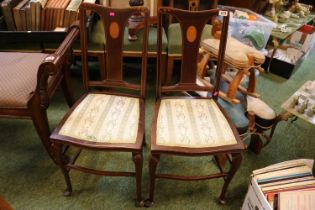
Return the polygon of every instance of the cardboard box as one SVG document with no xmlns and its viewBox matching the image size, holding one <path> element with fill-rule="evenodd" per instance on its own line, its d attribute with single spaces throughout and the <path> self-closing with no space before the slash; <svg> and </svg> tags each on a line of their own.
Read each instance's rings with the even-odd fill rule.
<svg viewBox="0 0 315 210">
<path fill-rule="evenodd" d="M 311 49 L 314 43 L 315 39 L 315 27 L 310 25 L 304 25 L 300 30 L 293 33 L 287 41 L 287 43 L 288 45 L 301 50 L 305 53 L 308 53 Z"/>
<path fill-rule="evenodd" d="M 270 59 L 272 51 L 271 49 L 266 57 L 265 63 L 261 66 L 266 70 L 268 69 L 269 62 L 270 63 L 269 72 L 273 73 L 284 78 L 289 79 L 296 70 L 298 65 L 299 65 L 304 54 L 301 50 L 298 50 L 293 48 L 289 48 L 286 50 L 278 49 L 272 60 Z"/>
<path fill-rule="evenodd" d="M 241 210 L 273 210 L 273 208 L 272 208 L 263 194 L 256 180 L 252 178 L 244 201 L 242 206 Z"/>
</svg>

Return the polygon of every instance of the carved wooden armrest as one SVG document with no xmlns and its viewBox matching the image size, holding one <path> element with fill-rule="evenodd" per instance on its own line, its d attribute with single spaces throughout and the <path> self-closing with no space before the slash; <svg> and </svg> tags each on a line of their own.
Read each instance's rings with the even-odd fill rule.
<svg viewBox="0 0 315 210">
<path fill-rule="evenodd" d="M 67 35 L 63 41 L 54 53 L 47 55 L 47 56 L 40 65 L 38 70 L 37 77 L 37 83 L 36 90 L 40 94 L 41 102 L 43 108 L 48 108 L 49 103 L 48 80 L 49 76 L 53 76 L 59 73 L 64 74 L 65 72 L 71 65 L 72 51 L 71 47 L 73 43 L 76 39 L 79 33 L 79 28 L 78 21 L 71 26 L 69 28 Z"/>
</svg>

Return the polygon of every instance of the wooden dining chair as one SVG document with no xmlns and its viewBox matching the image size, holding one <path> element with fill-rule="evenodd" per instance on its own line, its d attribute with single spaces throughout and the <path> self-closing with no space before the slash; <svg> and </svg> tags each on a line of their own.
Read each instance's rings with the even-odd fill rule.
<svg viewBox="0 0 315 210">
<path fill-rule="evenodd" d="M 199 180 L 203 180 L 215 178 L 223 178 L 225 182 L 221 191 L 220 200 L 221 204 L 225 202 L 225 194 L 229 184 L 239 167 L 241 163 L 244 146 L 235 127 L 227 115 L 217 102 L 218 94 L 218 86 L 223 65 L 223 60 L 227 37 L 229 15 L 227 11 L 220 11 L 216 9 L 204 11 L 186 11 L 167 7 L 160 8 L 159 23 L 159 30 L 162 26 L 162 18 L 167 15 L 171 15 L 178 20 L 181 26 L 181 32 L 183 36 L 182 51 L 182 62 L 179 81 L 175 84 L 169 85 L 161 83 L 160 76 L 161 66 L 159 66 L 160 71 L 157 75 L 156 100 L 156 104 L 152 122 L 151 133 L 151 156 L 149 164 L 150 176 L 150 198 L 145 202 L 147 207 L 153 204 L 154 199 L 155 183 L 156 179 Z M 212 92 L 212 98 L 191 97 L 186 95 L 187 91 L 209 91 L 209 87 L 204 87 L 196 85 L 196 76 L 199 48 L 202 31 L 205 25 L 210 19 L 218 14 L 227 15 L 223 17 L 223 27 L 221 35 L 215 86 Z M 219 169 L 218 173 L 209 175 L 191 176 L 174 175 L 156 172 L 161 155 L 192 156 L 214 156 Z M 231 166 L 229 171 L 225 172 L 223 166 L 220 161 L 226 155 L 230 161 Z M 159 32 L 159 49 L 161 49 L 160 42 L 161 37 Z M 172 92 L 177 95 L 171 96 Z"/>
<path fill-rule="evenodd" d="M 136 178 L 136 206 L 143 206 L 141 192 L 142 160 L 143 162 L 142 148 L 144 137 L 144 121 L 145 117 L 144 106 L 146 83 L 147 49 L 148 27 L 148 20 L 149 10 L 144 7 L 137 7 L 121 9 L 86 3 L 82 3 L 80 7 L 80 24 L 82 29 L 80 35 L 82 58 L 83 84 L 86 92 L 75 104 L 52 133 L 51 138 L 58 163 L 66 180 L 67 187 L 65 195 L 71 195 L 72 191 L 71 181 L 69 176 L 70 168 L 92 174 L 107 176 L 132 176 Z M 123 65 L 122 52 L 124 31 L 128 18 L 135 13 L 142 13 L 144 16 L 144 29 L 140 81 L 136 83 L 127 82 L 123 74 Z M 106 77 L 100 80 L 92 80 L 89 73 L 87 54 L 87 34 L 85 28 L 87 18 L 84 14 L 91 10 L 101 17 L 105 31 L 106 47 L 104 52 L 106 59 L 106 69 L 100 69 Z M 75 163 L 82 149 L 87 150 L 113 152 L 130 152 L 135 165 L 135 172 L 98 170 L 81 166 Z M 79 149 L 79 152 L 71 159 L 63 149 L 65 145 L 70 145 Z"/>
<path fill-rule="evenodd" d="M 46 110 L 49 106 L 50 101 L 59 85 L 62 84 L 62 88 L 68 104 L 71 108 L 73 104 L 73 99 L 71 90 L 70 73 L 69 68 L 72 62 L 72 45 L 79 33 L 79 26 L 73 25 L 69 30 L 67 35 L 63 41 L 55 51 L 50 54 L 42 53 L 20 52 L 0 52 L 0 87 L 1 91 L 0 98 L 0 118 L 6 118 L 31 119 L 39 136 L 41 141 L 49 155 L 53 160 L 53 155 L 49 138 L 50 132 L 49 124 Z"/>
</svg>

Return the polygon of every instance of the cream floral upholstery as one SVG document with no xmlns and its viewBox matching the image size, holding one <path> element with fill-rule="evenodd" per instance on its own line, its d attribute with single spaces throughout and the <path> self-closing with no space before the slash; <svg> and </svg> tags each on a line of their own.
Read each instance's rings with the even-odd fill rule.
<svg viewBox="0 0 315 210">
<path fill-rule="evenodd" d="M 233 133 L 226 119 L 214 101 L 209 99 L 162 99 L 158 115 L 156 144 L 164 146 L 173 146 L 197 148 L 206 147 L 210 147 L 230 145 L 236 144 L 237 142 Z"/>
<path fill-rule="evenodd" d="M 135 143 L 137 137 L 139 118 L 139 109 L 140 103 L 138 98 L 134 98 L 102 94 L 88 94 L 70 115 L 60 130 L 59 135 L 71 137 L 92 142 L 109 143 Z"/>
</svg>

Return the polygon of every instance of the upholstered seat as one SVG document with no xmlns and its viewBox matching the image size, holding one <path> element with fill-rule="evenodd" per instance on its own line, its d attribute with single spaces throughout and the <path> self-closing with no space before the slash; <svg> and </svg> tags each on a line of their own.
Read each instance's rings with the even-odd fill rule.
<svg viewBox="0 0 315 210">
<path fill-rule="evenodd" d="M 134 41 L 129 41 L 128 38 L 129 33 L 128 32 L 128 28 L 126 28 L 124 32 L 123 49 L 123 51 L 136 52 L 141 52 L 142 48 L 143 36 L 143 30 L 141 30 L 137 31 L 137 35 L 138 39 Z M 104 29 L 100 20 L 95 25 L 92 32 L 91 31 L 90 41 L 94 46 L 94 47 L 98 46 L 102 51 L 103 49 L 103 45 L 105 44 L 104 33 Z M 152 26 L 150 27 L 149 27 L 148 48 L 148 52 L 157 52 L 157 44 L 156 46 L 157 38 L 157 28 Z M 164 30 L 163 29 L 163 33 L 162 46 L 163 52 L 166 52 L 167 48 L 167 38 Z"/>
<path fill-rule="evenodd" d="M 244 108 L 241 104 L 232 104 L 224 100 L 220 99 L 218 99 L 218 102 L 220 105 L 226 112 L 231 119 L 237 129 L 239 134 L 241 135 L 247 132 L 248 130 L 249 125 L 249 121 L 245 114 L 246 112 Z"/>
<path fill-rule="evenodd" d="M 52 54 L 48 54 L 31 52 L 24 53 L 20 52 L 0 52 L 0 118 L 16 118 L 31 119 L 40 138 L 46 150 L 52 159 L 55 160 L 50 139 L 49 140 L 50 131 L 48 119 L 46 111 L 53 96 L 59 85 L 61 84 L 63 92 L 69 106 L 73 106 L 73 101 L 69 71 L 71 63 L 72 51 L 72 46 L 79 33 L 79 28 L 76 24 L 68 29 L 67 35 Z"/>
<path fill-rule="evenodd" d="M 136 141 L 138 131 L 139 111 L 140 104 L 139 102 L 139 98 L 135 98 L 102 94 L 88 94 L 67 119 L 65 123 L 60 129 L 59 134 L 60 135 L 66 136 L 90 142 L 105 143 L 135 143 Z"/>
<path fill-rule="evenodd" d="M 27 106 L 27 102 L 34 93 L 36 87 L 37 81 L 37 76 L 38 68 L 43 60 L 48 55 L 41 53 L 28 53 L 6 52 L 0 52 L 0 87 L 1 91 L 0 98 L 0 107 L 3 108 L 9 107 L 24 108 Z"/>
<path fill-rule="evenodd" d="M 180 26 L 179 23 L 172 23 L 168 28 L 167 37 L 168 35 L 168 45 L 167 47 L 169 56 L 172 55 L 180 56 L 181 54 L 182 48 L 181 50 L 182 44 L 182 38 L 180 30 Z M 206 24 L 202 34 L 201 40 L 212 38 L 211 29 L 212 31 L 212 25 Z"/>
<path fill-rule="evenodd" d="M 267 104 L 259 98 L 255 98 L 250 96 L 247 96 L 247 111 L 250 111 L 254 113 L 255 115 L 255 122 L 260 126 L 266 128 L 271 127 L 274 123 L 276 119 L 276 114 L 274 110 Z"/>
<path fill-rule="evenodd" d="M 198 148 L 232 145 L 237 143 L 234 135 L 226 119 L 215 102 L 211 99 L 164 99 L 161 101 L 157 123 L 157 129 L 156 144 L 164 146 L 174 146 Z"/>
<path fill-rule="evenodd" d="M 249 63 L 248 54 L 253 55 L 255 64 L 263 64 L 265 60 L 265 56 L 260 52 L 254 48 L 248 46 L 244 44 L 232 37 L 229 37 L 227 43 L 225 58 L 225 62 L 231 65 L 240 69 L 248 67 Z M 212 38 L 204 40 L 201 44 L 202 48 L 211 53 L 212 55 L 217 56 L 218 54 L 219 44 L 219 40 Z"/>
</svg>

